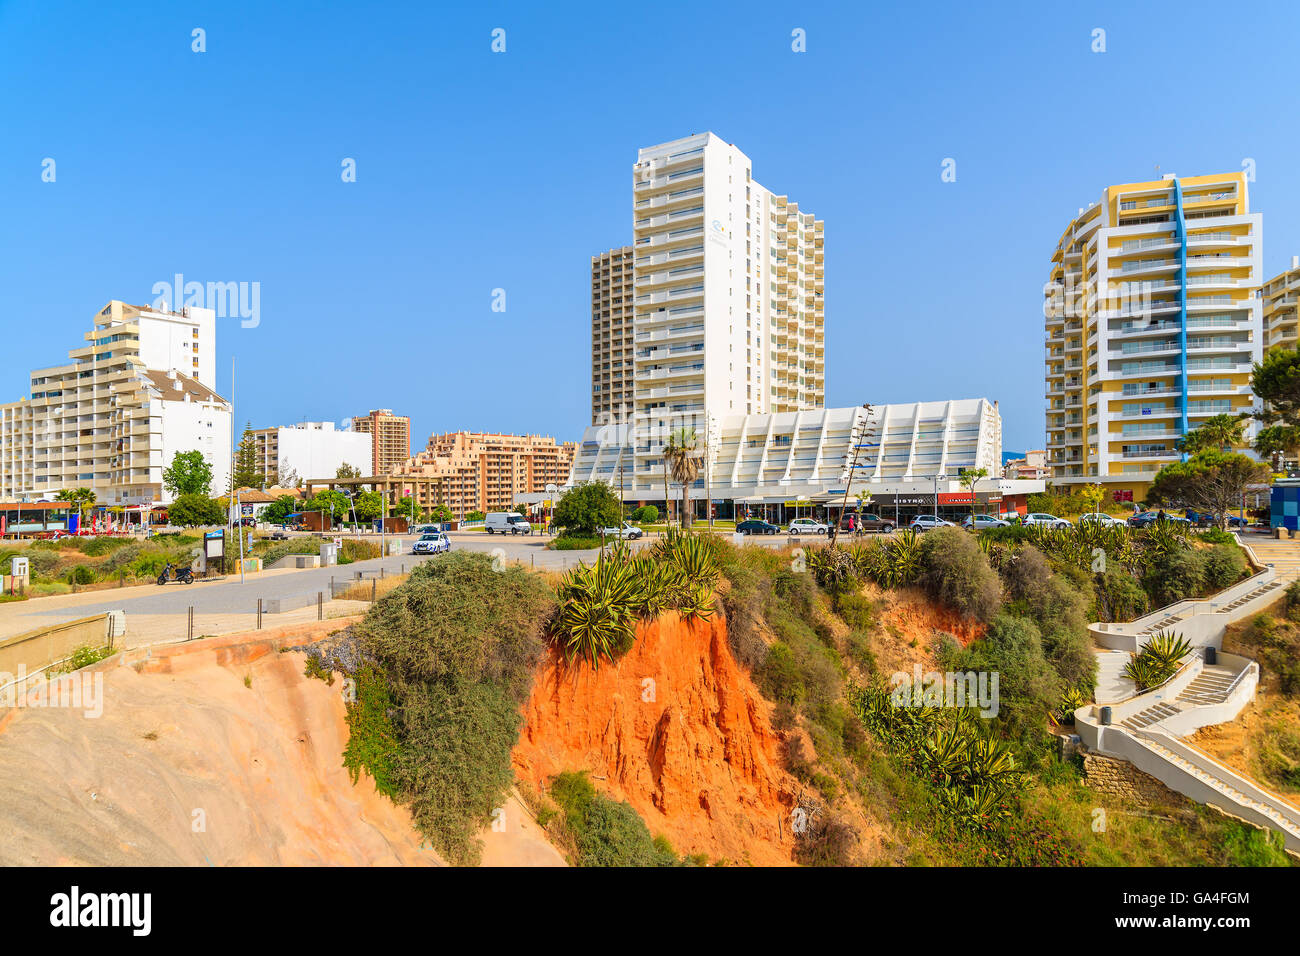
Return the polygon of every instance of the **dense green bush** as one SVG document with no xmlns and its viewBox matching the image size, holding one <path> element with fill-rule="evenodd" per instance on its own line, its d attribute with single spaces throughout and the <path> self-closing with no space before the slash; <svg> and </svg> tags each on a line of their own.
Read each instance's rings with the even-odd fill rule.
<svg viewBox="0 0 1300 956">
<path fill-rule="evenodd" d="M 513 780 L 509 755 L 517 739 L 521 704 L 530 689 L 533 668 L 544 654 L 543 629 L 555 610 L 554 598 L 541 577 L 511 567 L 497 572 L 487 554 L 454 552 L 440 560 L 418 566 L 406 582 L 378 601 L 354 630 L 361 658 L 375 664 L 391 701 L 392 747 L 366 746 L 355 751 L 351 769 L 366 769 L 408 805 L 422 834 L 452 862 L 475 863 L 480 852 L 474 835 L 504 798 Z M 377 718 L 373 691 L 369 709 L 349 708 L 350 730 L 373 742 L 373 733 L 364 732 Z"/>
<path fill-rule="evenodd" d="M 631 520 L 638 523 L 652 524 L 658 521 L 659 515 L 659 509 L 653 505 L 646 505 L 638 508 L 632 513 Z"/>
<path fill-rule="evenodd" d="M 178 496 L 168 507 L 169 520 L 174 524 L 186 527 L 221 525 L 226 522 L 226 514 L 220 503 L 213 499 L 203 495 L 191 494 Z"/>
<path fill-rule="evenodd" d="M 602 528 L 617 526 L 621 522 L 622 505 L 614 491 L 605 483 L 597 481 L 577 486 L 564 493 L 555 506 L 552 525 L 570 534 L 581 537 L 598 537 Z"/>
<path fill-rule="evenodd" d="M 1110 564 L 1105 573 L 1099 576 L 1097 587 L 1098 607 L 1102 619 L 1109 622 L 1122 622 L 1134 620 L 1146 613 L 1149 607 L 1149 599 L 1147 593 L 1129 573 Z"/>
<path fill-rule="evenodd" d="M 665 840 L 652 838 L 646 824 L 628 803 L 615 801 L 597 792 L 585 773 L 565 772 L 553 779 L 550 795 L 562 812 L 562 835 L 572 847 L 575 865 L 585 867 L 645 867 L 674 866 L 680 863 Z"/>
<path fill-rule="evenodd" d="M 876 625 L 876 610 L 873 602 L 864 596 L 854 593 L 840 595 L 835 606 L 836 611 L 851 629 L 859 631 L 869 631 Z"/>
<path fill-rule="evenodd" d="M 1156 606 L 1163 606 L 1196 596 L 1203 592 L 1206 582 L 1206 562 L 1202 552 L 1194 549 L 1182 549 L 1170 551 L 1155 559 L 1144 578 L 1143 583 Z"/>
<path fill-rule="evenodd" d="M 73 585 L 87 585 L 93 583 L 96 579 L 96 574 L 94 568 L 88 565 L 82 564 L 78 564 L 67 569 L 64 575 L 66 582 Z"/>
<path fill-rule="evenodd" d="M 1001 604 L 1001 586 L 997 574 L 993 571 L 974 537 L 958 528 L 940 528 L 923 535 L 921 547 L 921 564 L 924 569 L 920 582 L 931 596 L 965 616 L 981 622 L 991 621 Z"/>
<path fill-rule="evenodd" d="M 1206 586 L 1214 590 L 1220 590 L 1226 588 L 1239 581 L 1247 572 L 1246 560 L 1241 550 L 1234 542 L 1227 544 L 1216 544 L 1205 553 L 1204 566 Z"/>
</svg>

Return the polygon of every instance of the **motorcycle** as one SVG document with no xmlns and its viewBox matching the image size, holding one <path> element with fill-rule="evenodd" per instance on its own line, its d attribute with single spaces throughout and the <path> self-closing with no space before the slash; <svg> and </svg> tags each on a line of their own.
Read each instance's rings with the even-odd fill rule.
<svg viewBox="0 0 1300 956">
<path fill-rule="evenodd" d="M 188 584 L 192 584 L 194 581 L 192 570 L 187 566 L 175 567 L 169 562 L 156 580 L 159 585 L 166 585 L 168 581 L 173 579 L 179 583 Z"/>
</svg>

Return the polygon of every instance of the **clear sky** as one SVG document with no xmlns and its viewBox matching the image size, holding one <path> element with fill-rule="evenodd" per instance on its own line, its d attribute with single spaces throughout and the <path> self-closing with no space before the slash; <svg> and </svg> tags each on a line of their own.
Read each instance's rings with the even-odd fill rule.
<svg viewBox="0 0 1300 956">
<path fill-rule="evenodd" d="M 631 240 L 631 168 L 638 148 L 710 129 L 750 155 L 756 179 L 826 220 L 827 401 L 830 406 L 984 396 L 1000 400 L 1008 451 L 1044 443 L 1042 287 L 1055 243 L 1071 217 L 1111 183 L 1239 170 L 1253 159 L 1252 209 L 1263 212 L 1265 273 L 1280 272 L 1300 249 L 1300 126 L 1297 122 L 1297 4 L 869 4 L 714 3 L 590 4 L 73 3 L 0 0 L 0 400 L 26 395 L 28 370 L 61 361 L 106 301 L 152 302 L 154 285 L 181 273 L 187 280 L 260 283 L 260 325 L 219 320 L 219 389 L 228 392 L 231 358 L 238 362 L 237 421 L 263 425 L 344 418 L 380 406 L 411 415 L 416 449 L 436 430 L 534 431 L 576 440 L 589 419 L 589 256 Z M 492 29 L 505 29 L 506 52 L 492 53 Z M 793 29 L 806 30 L 806 53 L 791 51 Z M 343 159 L 356 160 L 356 183 L 342 182 Z M 941 181 L 943 159 L 956 160 L 956 182 Z M 192 52 L 194 28 L 206 30 L 206 53 Z M 493 289 L 505 289 L 506 311 L 492 311 Z M 1105 29 L 1105 53 L 1093 52 L 1095 28 Z M 42 182 L 44 159 L 54 159 L 55 182 Z"/>
</svg>

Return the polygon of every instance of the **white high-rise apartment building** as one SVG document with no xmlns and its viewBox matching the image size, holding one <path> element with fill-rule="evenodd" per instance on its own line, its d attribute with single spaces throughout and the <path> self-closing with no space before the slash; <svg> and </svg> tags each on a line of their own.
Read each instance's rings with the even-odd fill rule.
<svg viewBox="0 0 1300 956">
<path fill-rule="evenodd" d="M 10 501 L 52 498 L 59 490 L 86 487 L 94 491 L 100 504 L 129 506 L 166 502 L 161 475 L 177 452 L 199 450 L 214 470 L 213 494 L 221 493 L 228 482 L 231 444 L 231 404 L 215 393 L 215 312 L 191 306 L 173 313 L 113 300 L 96 315 L 83 345 L 70 351 L 68 363 L 31 372 L 29 397 L 0 407 L 0 498 Z"/>
<path fill-rule="evenodd" d="M 635 415 L 640 434 L 661 436 L 637 449 L 647 459 L 637 471 L 656 469 L 662 436 L 680 425 L 694 426 L 699 434 L 712 433 L 723 416 L 818 409 L 824 407 L 824 223 L 754 181 L 751 161 L 742 151 L 709 132 L 641 149 L 634 169 Z"/>
</svg>

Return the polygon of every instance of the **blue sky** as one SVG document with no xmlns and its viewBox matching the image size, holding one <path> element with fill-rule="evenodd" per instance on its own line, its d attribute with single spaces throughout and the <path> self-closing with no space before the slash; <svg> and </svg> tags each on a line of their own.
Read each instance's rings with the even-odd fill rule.
<svg viewBox="0 0 1300 956">
<path fill-rule="evenodd" d="M 158 281 L 260 282 L 260 326 L 223 319 L 219 329 L 219 388 L 227 391 L 232 356 L 238 363 L 237 419 L 258 425 L 340 419 L 380 406 L 411 414 L 416 448 L 433 432 L 460 428 L 540 432 L 575 440 L 589 420 L 589 255 L 630 240 L 630 169 L 638 148 L 711 128 L 752 157 L 756 179 L 826 220 L 827 404 L 838 405 L 982 396 L 1001 401 L 1006 449 L 1042 447 L 1043 431 L 1041 290 L 1054 244 L 1071 216 L 1113 182 L 1236 170 L 1253 159 L 1252 208 L 1264 213 L 1265 273 L 1278 273 L 1300 249 L 1300 127 L 1295 123 L 1297 10 L 1292 3 L 1255 3 L 1230 13 L 1222 4 L 935 4 L 879 10 L 864 4 L 481 4 L 448 11 L 432 4 L 0 2 L 0 294 L 4 318 L 0 400 L 23 396 L 30 368 L 58 363 L 109 298 L 146 303 Z M 491 30 L 506 29 L 506 53 L 491 53 Z M 341 160 L 356 159 L 357 182 L 341 182 Z M 791 52 L 792 29 L 806 30 L 807 53 Z M 941 161 L 956 159 L 957 182 L 941 182 Z M 207 52 L 191 52 L 193 28 L 205 29 Z M 1093 29 L 1106 30 L 1106 53 L 1091 52 Z M 56 182 L 41 182 L 44 158 L 56 160 Z M 506 289 L 506 312 L 491 311 L 495 288 Z"/>
</svg>

